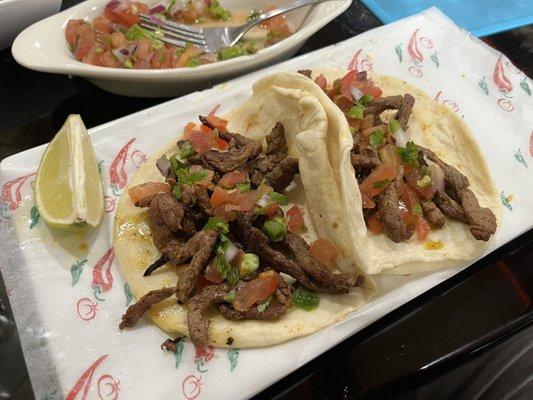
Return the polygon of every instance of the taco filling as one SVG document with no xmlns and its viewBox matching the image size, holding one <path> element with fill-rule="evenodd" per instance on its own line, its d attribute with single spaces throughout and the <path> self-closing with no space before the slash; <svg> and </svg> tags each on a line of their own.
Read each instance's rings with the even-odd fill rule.
<svg viewBox="0 0 533 400">
<path fill-rule="evenodd" d="M 186 305 L 189 334 L 194 343 L 208 345 L 209 320 L 205 312 L 214 305 L 222 316 L 230 320 L 274 320 L 279 318 L 295 305 L 309 311 L 316 308 L 319 301 L 318 292 L 334 294 L 347 293 L 352 288 L 363 284 L 364 277 L 356 273 L 337 273 L 335 264 L 336 248 L 329 240 L 321 238 L 309 244 L 300 235 L 306 231 L 303 214 L 298 205 L 289 205 L 289 200 L 284 193 L 299 172 L 298 160 L 288 156 L 284 126 L 278 122 L 266 137 L 266 148 L 259 142 L 226 130 L 227 121 L 212 115 L 200 117 L 201 125 L 190 123 L 186 126 L 183 140 L 178 141 L 178 152 L 170 156 L 162 156 L 156 163 L 166 182 L 147 182 L 130 188 L 128 194 L 137 207 L 147 208 L 149 228 L 154 245 L 161 253 L 160 258 L 145 269 L 144 277 L 157 273 L 159 268 L 168 263 L 177 268 L 179 277 L 176 286 L 150 291 L 128 308 L 121 321 L 120 328 L 132 327 L 154 305 L 174 295 L 179 303 Z"/>
<path fill-rule="evenodd" d="M 415 100 L 413 96 L 409 94 L 382 97 L 382 92 L 367 76 L 366 72 L 349 71 L 345 76 L 329 85 L 323 75 L 316 76 L 315 82 L 344 113 L 350 127 L 354 142 L 350 157 L 361 195 L 364 219 L 369 230 L 375 234 L 385 233 L 389 239 L 397 243 L 409 240 L 414 235 L 418 241 L 425 241 L 430 231 L 445 226 L 447 217 L 468 224 L 470 233 L 477 240 L 488 241 L 497 228 L 496 217 L 491 209 L 480 206 L 477 197 L 469 187 L 469 179 L 456 168 L 446 163 L 432 151 L 408 140 L 406 132 Z M 302 70 L 301 74 L 311 77 L 311 70 Z"/>
</svg>

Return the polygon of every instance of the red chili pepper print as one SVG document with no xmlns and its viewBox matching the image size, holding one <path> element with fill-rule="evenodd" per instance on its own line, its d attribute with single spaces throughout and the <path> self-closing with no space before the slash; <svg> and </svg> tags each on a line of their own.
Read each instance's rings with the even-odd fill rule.
<svg viewBox="0 0 533 400">
<path fill-rule="evenodd" d="M 506 63 L 507 69 L 514 74 L 518 74 L 517 75 L 521 74 L 522 71 L 515 66 L 514 65 L 510 60 L 507 60 Z"/>
<path fill-rule="evenodd" d="M 123 189 L 127 183 L 126 162 L 128 158 L 128 153 L 129 149 L 132 144 L 136 139 L 132 138 L 119 151 L 111 164 L 109 168 L 110 184 L 114 189 Z"/>
<path fill-rule="evenodd" d="M 417 35 L 420 29 L 416 29 L 412 34 L 409 41 L 407 48 L 407 51 L 411 59 L 415 62 L 422 62 L 424 59 L 423 55 L 420 51 L 418 47 L 418 39 Z"/>
<path fill-rule="evenodd" d="M 119 386 L 120 381 L 116 380 L 109 374 L 101 375 L 98 381 L 97 385 L 98 391 L 98 395 L 100 400 L 117 400 L 119 396 L 120 387 Z"/>
<path fill-rule="evenodd" d="M 415 77 L 419 78 L 423 76 L 423 72 L 421 68 L 414 66 L 410 66 L 408 70 L 411 75 Z"/>
<path fill-rule="evenodd" d="M 142 165 L 146 163 L 148 159 L 146 153 L 145 153 L 140 150 L 134 150 L 131 155 L 130 157 L 133 164 L 136 168 L 140 168 Z"/>
<path fill-rule="evenodd" d="M 426 37 L 421 37 L 420 40 L 420 44 L 425 48 L 429 50 L 433 49 L 434 46 L 432 40 Z"/>
<path fill-rule="evenodd" d="M 111 247 L 100 259 L 93 268 L 93 275 L 92 286 L 100 288 L 100 292 L 104 293 L 108 291 L 112 288 L 113 284 L 113 276 L 111 270 L 112 265 L 114 261 L 115 256 L 113 247 Z"/>
<path fill-rule="evenodd" d="M 208 116 L 212 116 L 216 115 L 216 111 L 217 113 L 221 106 L 221 104 L 217 104 L 217 105 L 213 107 L 213 108 L 208 114 Z"/>
<path fill-rule="evenodd" d="M 193 400 L 197 399 L 201 392 L 201 388 L 202 384 L 200 376 L 190 375 L 183 380 L 182 385 L 182 391 L 185 399 L 189 400 Z"/>
<path fill-rule="evenodd" d="M 215 349 L 213 347 L 209 346 L 195 345 L 195 358 L 202 358 L 206 363 L 210 361 L 214 357 L 215 353 Z"/>
<path fill-rule="evenodd" d="M 533 157 L 533 131 L 532 129 L 529 141 L 529 152 L 531 157 Z"/>
<path fill-rule="evenodd" d="M 2 187 L 1 197 L 0 200 L 7 205 L 8 210 L 12 211 L 16 210 L 19 206 L 22 200 L 22 190 L 25 184 L 28 180 L 36 175 L 36 172 L 16 178 L 5 183 Z"/>
<path fill-rule="evenodd" d="M 495 65 L 493 76 L 493 80 L 496 85 L 500 91 L 508 93 L 513 90 L 513 86 L 510 80 L 506 77 L 503 66 L 502 60 L 502 56 L 501 54 Z"/>
<path fill-rule="evenodd" d="M 353 70 L 355 69 L 357 73 L 358 72 L 356 68 L 357 68 L 359 56 L 362 51 L 362 49 L 358 49 L 358 50 L 354 55 L 351 60 L 348 66 L 348 70 Z"/>
<path fill-rule="evenodd" d="M 96 316 L 98 303 L 94 302 L 89 298 L 83 297 L 78 300 L 76 307 L 77 315 L 84 321 L 88 321 L 93 320 Z"/>
<path fill-rule="evenodd" d="M 92 379 L 95 371 L 98 367 L 108 356 L 108 353 L 99 357 L 87 370 L 83 373 L 67 395 L 65 400 L 87 400 L 88 393 L 91 387 Z"/>
</svg>

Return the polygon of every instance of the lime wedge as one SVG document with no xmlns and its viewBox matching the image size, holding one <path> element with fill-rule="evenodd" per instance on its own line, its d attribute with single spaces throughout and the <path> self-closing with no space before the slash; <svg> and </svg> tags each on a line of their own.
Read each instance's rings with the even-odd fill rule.
<svg viewBox="0 0 533 400">
<path fill-rule="evenodd" d="M 60 228 L 77 229 L 84 227 L 96 227 L 101 223 L 104 212 L 104 201 L 101 177 L 99 171 L 91 141 L 80 115 L 70 115 L 63 126 L 52 140 L 46 149 L 40 164 L 35 183 L 36 205 L 42 217 L 49 225 Z"/>
</svg>

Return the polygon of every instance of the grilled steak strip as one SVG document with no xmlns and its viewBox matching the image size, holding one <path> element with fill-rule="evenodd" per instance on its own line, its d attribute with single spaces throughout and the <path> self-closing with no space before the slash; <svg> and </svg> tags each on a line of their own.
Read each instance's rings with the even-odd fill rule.
<svg viewBox="0 0 533 400">
<path fill-rule="evenodd" d="M 235 148 L 224 152 L 213 150 L 208 151 L 201 156 L 203 162 L 205 162 L 209 167 L 223 173 L 246 169 L 246 166 L 249 160 L 254 158 L 262 152 L 262 146 L 260 143 L 254 142 L 239 148 Z"/>
<path fill-rule="evenodd" d="M 178 283 L 177 300 L 182 303 L 188 300 L 190 296 L 194 293 L 200 275 L 206 267 L 210 259 L 212 258 L 218 237 L 217 231 L 213 230 L 209 230 L 205 231 L 201 231 L 191 238 L 184 247 L 188 247 L 189 254 L 193 254 L 191 262 L 186 268 L 181 271 Z"/>
<path fill-rule="evenodd" d="M 378 116 L 384 111 L 389 109 L 393 109 L 398 110 L 400 109 L 403 103 L 404 98 L 400 95 L 391 96 L 381 97 L 375 99 L 365 106 L 364 115 L 371 114 Z"/>
<path fill-rule="evenodd" d="M 405 94 L 403 97 L 403 101 L 394 118 L 399 122 L 403 130 L 406 130 L 408 125 L 408 121 L 415 103 L 415 98 L 409 94 Z"/>
<path fill-rule="evenodd" d="M 407 240 L 411 237 L 413 232 L 409 230 L 402 218 L 400 212 L 398 205 L 398 194 L 395 185 L 390 184 L 381 195 L 379 203 L 379 209 L 382 213 L 382 222 L 384 226 L 385 232 L 390 239 L 397 243 Z"/>
<path fill-rule="evenodd" d="M 266 320 L 273 320 L 277 319 L 281 316 L 287 312 L 287 306 L 281 304 L 276 301 L 272 301 L 266 309 L 262 312 L 258 311 L 257 307 L 253 307 L 247 311 L 239 311 L 233 308 L 229 305 L 225 303 L 221 303 L 218 305 L 218 309 L 222 315 L 226 318 L 230 320 L 243 320 L 247 319 Z"/>
<path fill-rule="evenodd" d="M 119 329 L 129 328 L 135 326 L 139 319 L 154 305 L 162 301 L 171 296 L 176 292 L 176 288 L 172 287 L 173 288 L 165 288 L 157 290 L 152 290 L 143 296 L 135 303 L 129 306 L 122 318 L 122 319 L 119 325 Z"/>
<path fill-rule="evenodd" d="M 231 231 L 234 232 L 238 240 L 251 252 L 256 254 L 264 265 L 268 265 L 278 272 L 282 272 L 294 278 L 303 286 L 307 289 L 314 291 L 319 291 L 318 285 L 314 283 L 296 263 L 286 257 L 280 252 L 271 248 L 268 243 L 268 238 L 258 229 L 252 226 L 250 222 L 242 213 L 238 213 L 236 221 L 232 223 L 232 227 Z"/>
<path fill-rule="evenodd" d="M 306 76 L 307 78 L 311 78 L 312 72 L 312 70 L 306 69 L 302 70 L 298 70 L 297 72 L 302 75 Z"/>
<path fill-rule="evenodd" d="M 180 202 L 184 203 L 190 207 L 197 206 L 203 214 L 207 217 L 214 215 L 214 211 L 209 201 L 209 195 L 205 186 L 197 185 L 181 185 L 180 189 L 181 193 Z"/>
<path fill-rule="evenodd" d="M 334 274 L 325 266 L 314 259 L 311 254 L 308 246 L 305 240 L 298 235 L 292 233 L 288 233 L 283 241 L 288 247 L 295 258 L 298 265 L 314 280 L 318 283 L 323 290 L 329 293 L 347 293 L 351 287 L 356 286 L 358 274 L 346 273 Z"/>
<path fill-rule="evenodd" d="M 143 274 L 144 277 L 149 276 L 156 270 L 166 264 L 169 260 L 169 258 L 167 254 L 162 254 L 158 259 L 147 268 Z"/>
<path fill-rule="evenodd" d="M 265 177 L 266 183 L 272 187 L 275 191 L 280 192 L 284 190 L 293 180 L 295 175 L 299 172 L 299 168 L 298 159 L 289 157 L 286 157 L 269 172 Z"/>
<path fill-rule="evenodd" d="M 422 200 L 420 203 L 425 217 L 427 218 L 430 223 L 438 227 L 444 226 L 445 222 L 445 218 L 443 214 L 435 204 L 434 202 L 426 200 Z"/>
<path fill-rule="evenodd" d="M 208 334 L 209 320 L 204 317 L 204 312 L 212 305 L 222 303 L 225 295 L 229 292 L 230 288 L 227 283 L 221 283 L 223 284 L 206 286 L 201 292 L 201 293 L 190 298 L 187 304 L 187 322 L 191 341 L 195 344 L 208 345 Z"/>
<path fill-rule="evenodd" d="M 381 165 L 381 161 L 376 148 L 362 141 L 360 135 L 356 135 L 354 138 L 354 144 L 351 153 L 351 163 L 354 168 L 355 174 L 359 184 L 373 171 L 373 170 Z"/>
<path fill-rule="evenodd" d="M 449 197 L 446 193 L 436 192 L 434 195 L 433 200 L 443 214 L 460 221 L 465 223 L 469 223 L 462 207 L 456 201 Z"/>
<path fill-rule="evenodd" d="M 489 208 L 481 207 L 474 193 L 468 188 L 469 184 L 468 178 L 454 167 L 444 162 L 432 151 L 417 145 L 418 150 L 423 152 L 425 156 L 438 165 L 442 170 L 445 177 L 446 189 L 456 196 L 460 202 L 469 225 L 470 225 L 470 231 L 476 240 L 480 240 L 487 241 L 496 230 L 497 226 L 496 218 L 493 212 Z"/>
<path fill-rule="evenodd" d="M 270 133 L 266 135 L 266 141 L 267 145 L 266 150 L 266 156 L 281 153 L 286 155 L 288 151 L 286 140 L 284 127 L 281 122 L 277 122 L 275 126 L 272 129 Z"/>
<path fill-rule="evenodd" d="M 488 241 L 490 237 L 496 231 L 497 225 L 495 216 L 489 208 L 481 207 L 474 193 L 470 189 L 466 188 L 459 191 L 458 195 L 469 223 L 470 227 L 470 231 L 474 238 L 478 240 Z"/>
</svg>

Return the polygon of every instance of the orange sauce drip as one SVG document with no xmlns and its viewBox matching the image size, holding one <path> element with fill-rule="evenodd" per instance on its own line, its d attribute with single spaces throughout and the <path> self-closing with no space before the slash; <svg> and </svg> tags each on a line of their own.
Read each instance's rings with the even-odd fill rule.
<svg viewBox="0 0 533 400">
<path fill-rule="evenodd" d="M 443 248 L 444 248 L 444 243 L 445 242 L 428 240 L 428 241 L 425 242 L 425 248 L 428 250 L 439 250 Z"/>
</svg>

